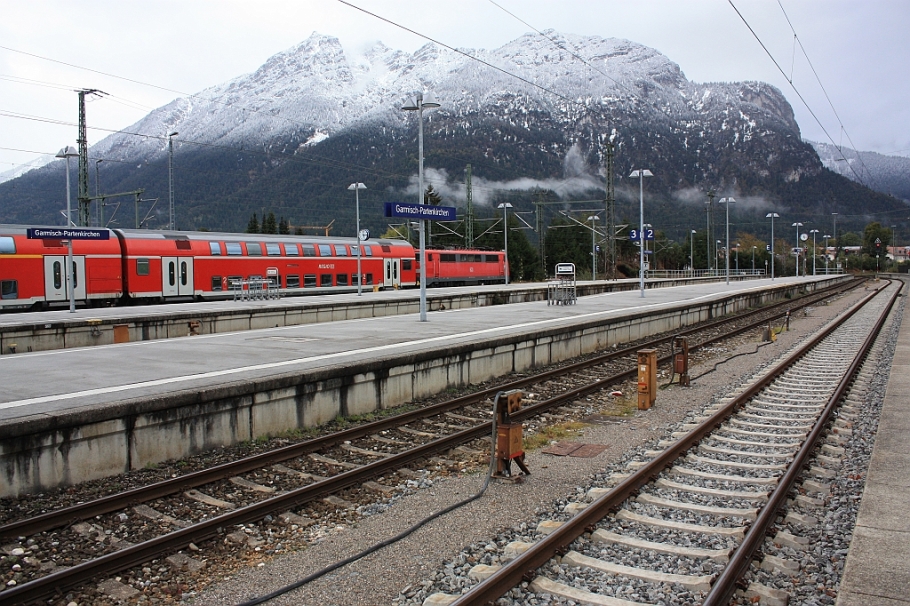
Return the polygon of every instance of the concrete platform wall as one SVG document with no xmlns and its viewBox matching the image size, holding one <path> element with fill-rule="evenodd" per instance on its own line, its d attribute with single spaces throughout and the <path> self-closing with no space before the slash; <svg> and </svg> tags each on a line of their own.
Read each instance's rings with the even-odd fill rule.
<svg viewBox="0 0 910 606">
<path fill-rule="evenodd" d="M 0 426 L 0 497 L 26 493 L 104 477 L 260 437 L 280 435 L 298 429 L 321 425 L 339 416 L 346 417 L 389 408 L 455 388 L 542 366 L 757 306 L 818 285 L 808 284 L 729 297 L 716 302 L 682 306 L 669 310 L 637 314 L 580 325 L 570 329 L 554 329 L 405 355 L 398 355 L 307 373 L 283 374 L 252 382 L 238 382 L 200 391 L 181 391 L 149 399 L 127 401 L 53 417 L 42 416 Z"/>
</svg>

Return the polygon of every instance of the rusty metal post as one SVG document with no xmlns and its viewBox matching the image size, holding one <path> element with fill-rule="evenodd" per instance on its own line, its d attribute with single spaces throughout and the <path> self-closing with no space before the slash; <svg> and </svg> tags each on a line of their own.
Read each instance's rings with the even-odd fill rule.
<svg viewBox="0 0 910 606">
<path fill-rule="evenodd" d="M 656 378 L 657 358 L 657 349 L 644 349 L 637 352 L 638 362 L 638 408 L 641 410 L 647 410 L 652 406 L 656 398 L 657 384 Z"/>
</svg>

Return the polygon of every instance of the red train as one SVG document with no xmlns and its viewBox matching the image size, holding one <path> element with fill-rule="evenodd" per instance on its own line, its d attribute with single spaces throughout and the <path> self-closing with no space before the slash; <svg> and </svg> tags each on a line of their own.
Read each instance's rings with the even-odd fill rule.
<svg viewBox="0 0 910 606">
<path fill-rule="evenodd" d="M 239 284 L 264 284 L 284 295 L 319 294 L 357 291 L 357 239 L 348 238 L 113 229 L 109 240 L 73 240 L 74 297 L 79 304 L 96 305 L 231 298 Z M 28 239 L 25 226 L 0 225 L 0 309 L 42 308 L 68 303 L 65 271 L 67 247 L 60 239 Z M 427 249 L 427 284 L 431 286 L 504 283 L 506 260 L 502 251 Z M 418 285 L 418 253 L 407 241 L 380 239 L 362 243 L 360 279 L 364 290 L 412 287 Z"/>
</svg>

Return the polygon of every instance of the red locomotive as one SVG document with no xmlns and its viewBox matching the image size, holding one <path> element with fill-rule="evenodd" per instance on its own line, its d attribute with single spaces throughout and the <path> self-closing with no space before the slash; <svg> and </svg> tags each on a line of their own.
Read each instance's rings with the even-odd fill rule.
<svg viewBox="0 0 910 606">
<path fill-rule="evenodd" d="M 357 239 L 350 238 L 310 237 L 305 236 L 156 231 L 114 229 L 109 240 L 73 240 L 74 296 L 77 302 L 94 305 L 229 298 L 250 284 L 261 284 L 284 295 L 315 294 L 356 291 L 358 278 L 364 288 L 406 288 L 418 285 L 418 254 L 407 241 L 380 239 L 361 243 L 361 273 L 357 272 Z M 0 225 L 0 309 L 44 308 L 67 301 L 66 245 L 60 240 L 27 238 L 25 227 Z M 427 249 L 427 282 L 428 286 L 504 283 L 505 257 L 501 251 Z"/>
</svg>

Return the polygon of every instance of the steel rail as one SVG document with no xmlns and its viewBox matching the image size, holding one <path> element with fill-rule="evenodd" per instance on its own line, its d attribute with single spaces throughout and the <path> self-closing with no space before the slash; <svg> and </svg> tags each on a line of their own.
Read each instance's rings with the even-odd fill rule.
<svg viewBox="0 0 910 606">
<path fill-rule="evenodd" d="M 731 556 L 728 564 L 713 584 L 702 606 L 724 606 L 729 603 L 737 587 L 738 582 L 751 564 L 753 555 L 761 546 L 769 529 L 776 520 L 778 510 L 784 505 L 791 489 L 799 477 L 806 462 L 814 450 L 835 410 L 848 391 L 853 380 L 867 356 L 885 323 L 903 287 L 902 285 L 892 296 L 885 310 L 881 315 L 863 344 L 844 377 L 829 400 L 819 419 L 779 482 L 776 490 L 770 495 L 768 500 L 747 532 L 742 542 Z"/>
<path fill-rule="evenodd" d="M 141 487 L 0 526 L 0 539 L 8 540 L 20 536 L 27 536 L 128 507 L 140 502 L 146 502 L 277 463 L 356 439 L 465 406 L 476 404 L 495 395 L 497 391 L 517 389 L 630 355 L 642 348 L 654 347 L 671 340 L 674 336 L 667 336 L 568 365 L 540 374 L 510 382 L 427 407 L 340 431 L 327 436 L 288 446 Z M 755 315 L 763 315 L 775 307 L 799 309 L 836 292 L 857 288 L 864 280 L 856 280 L 850 283 L 834 285 L 811 294 L 809 302 L 783 302 L 769 308 L 762 308 L 738 317 L 721 319 L 677 332 L 673 335 L 691 335 Z M 692 352 L 713 343 L 753 329 L 768 322 L 767 317 L 689 347 Z M 606 384 L 624 380 L 636 373 L 629 371 L 598 381 L 596 389 L 585 390 L 580 395 L 586 395 Z M 672 356 L 659 358 L 659 364 L 670 360 Z"/>
<path fill-rule="evenodd" d="M 492 424 L 487 422 L 426 443 L 415 448 L 236 510 L 74 566 L 0 592 L 0 605 L 19 604 L 51 596 L 61 588 L 75 586 L 102 574 L 119 571 L 155 558 L 162 553 L 186 547 L 189 543 L 202 541 L 217 535 L 223 527 L 256 521 L 267 515 L 303 504 L 324 495 L 336 492 L 419 459 L 489 435 Z M 255 469 L 269 462 L 284 460 L 357 436 L 369 435 L 387 426 L 401 425 L 402 417 L 425 417 L 420 410 L 407 413 L 327 436 L 328 441 L 317 446 L 312 441 L 257 455 L 242 462 L 247 469 Z M 565 392 L 558 396 L 525 408 L 512 418 L 520 421 L 565 404 L 635 374 L 635 368 Z M 171 486 L 161 497 L 191 486 L 178 481 L 209 473 L 216 468 L 162 483 Z M 448 409 L 463 405 L 466 399 L 483 400 L 482 391 L 440 405 Z M 541 380 L 540 375 L 510 383 L 487 391 L 494 392 Z M 127 506 L 135 502 L 136 490 L 111 497 L 123 500 Z M 609 354 L 613 357 L 640 349 L 644 344 Z M 222 468 L 216 479 L 238 472 L 235 466 L 230 472 Z M 559 375 L 576 365 L 570 365 L 545 374 Z M 704 342 L 700 346 L 731 336 L 727 334 Z M 286 451 L 306 449 L 288 456 Z M 755 327 L 738 328 L 733 334 Z M 663 342 L 673 337 L 664 337 L 655 342 Z"/>
<path fill-rule="evenodd" d="M 569 545 L 610 513 L 619 508 L 625 500 L 637 493 L 641 487 L 653 480 L 661 472 L 720 425 L 753 397 L 770 384 L 851 317 L 881 291 L 877 291 L 864 298 L 848 312 L 834 322 L 790 356 L 776 365 L 757 382 L 655 458 L 574 516 L 564 524 L 453 602 L 450 606 L 471 606 L 493 602 L 524 580 L 531 580 L 535 570 L 557 555 L 566 553 Z"/>
</svg>

